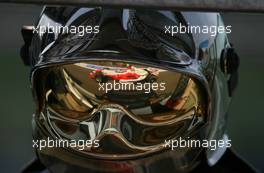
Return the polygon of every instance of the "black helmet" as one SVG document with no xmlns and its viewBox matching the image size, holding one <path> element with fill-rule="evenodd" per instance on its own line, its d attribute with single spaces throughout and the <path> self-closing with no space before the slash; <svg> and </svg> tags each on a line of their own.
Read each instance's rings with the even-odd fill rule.
<svg viewBox="0 0 264 173">
<path fill-rule="evenodd" d="M 25 63 L 31 65 L 32 69 L 30 76 L 33 94 L 37 108 L 33 118 L 34 140 L 39 142 L 36 151 L 40 161 L 53 172 L 117 172 L 158 173 L 162 171 L 188 172 L 197 166 L 202 160 L 206 156 L 209 165 L 214 165 L 221 157 L 229 144 L 225 129 L 227 111 L 237 80 L 238 57 L 229 43 L 225 32 L 221 33 L 202 32 L 199 27 L 203 29 L 207 26 L 225 27 L 219 14 L 213 13 L 166 11 L 139 9 L 61 7 L 60 7 L 45 7 L 35 27 L 24 27 L 23 32 L 25 43 L 21 53 Z M 212 140 L 222 140 L 222 146 L 213 147 L 200 145 L 195 147 L 188 147 L 191 140 L 199 144 Z M 52 147 L 38 147 L 45 140 L 47 145 L 52 143 Z M 181 142 L 185 140 L 185 147 L 179 147 Z M 191 26 L 195 26 L 195 33 L 191 32 Z"/>
</svg>

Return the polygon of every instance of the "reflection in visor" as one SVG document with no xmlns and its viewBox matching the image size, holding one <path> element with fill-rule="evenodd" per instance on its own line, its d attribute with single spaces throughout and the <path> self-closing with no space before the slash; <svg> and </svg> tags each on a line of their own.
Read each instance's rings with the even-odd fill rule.
<svg viewBox="0 0 264 173">
<path fill-rule="evenodd" d="M 35 76 L 38 81 L 42 81 L 41 86 L 36 84 L 36 90 L 39 102 L 42 106 L 47 111 L 47 115 L 50 119 L 51 125 L 59 137 L 69 139 L 99 139 L 105 143 L 105 139 L 111 139 L 105 132 L 112 128 L 115 138 L 119 139 L 118 145 L 125 143 L 122 151 L 118 150 L 118 153 L 123 153 L 130 152 L 133 148 L 137 151 L 142 147 L 161 145 L 165 139 L 170 139 L 178 137 L 195 127 L 202 125 L 206 122 L 206 102 L 207 97 L 204 91 L 199 84 L 196 79 L 181 73 L 164 69 L 129 63 L 108 61 L 102 62 L 91 62 L 85 62 L 49 67 L 38 71 Z M 113 154 L 113 151 L 106 152 L 101 149 L 95 152 L 109 153 Z"/>
</svg>

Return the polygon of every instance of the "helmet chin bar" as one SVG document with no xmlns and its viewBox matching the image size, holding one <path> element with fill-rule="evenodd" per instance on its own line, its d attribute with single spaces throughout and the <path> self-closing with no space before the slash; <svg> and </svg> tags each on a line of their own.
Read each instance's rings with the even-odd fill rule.
<svg viewBox="0 0 264 173">
<path fill-rule="evenodd" d="M 59 172 L 66 173 L 75 172 L 79 173 L 87 171 L 87 170 L 98 173 L 106 173 L 110 170 L 116 173 L 121 173 L 125 172 L 134 173 L 159 173 L 162 171 L 169 171 L 173 170 L 178 173 L 185 173 L 190 171 L 194 169 L 201 161 L 205 154 L 203 148 L 177 148 L 174 150 L 165 150 L 162 152 L 158 152 L 153 155 L 152 154 L 134 158 L 135 159 L 122 159 L 114 158 L 114 154 L 112 159 L 97 158 L 97 159 L 93 156 L 86 155 L 84 157 L 83 153 L 77 152 L 68 148 L 50 148 L 46 147 L 41 150 L 36 149 L 37 155 L 41 161 L 45 165 L 49 165 L 49 169 L 53 172 Z M 45 139 L 48 134 L 46 130 L 43 126 L 39 124 L 39 121 L 34 121 L 39 117 L 35 114 L 33 121 L 33 129 L 34 133 L 33 138 L 36 140 Z M 61 167 L 65 168 L 62 171 Z"/>
<path fill-rule="evenodd" d="M 204 138 L 201 134 L 205 127 L 203 124 L 202 118 L 196 120 L 196 124 L 193 124 L 193 121 L 196 116 L 193 110 L 185 113 L 178 118 L 173 119 L 170 121 L 157 123 L 148 121 L 134 115 L 118 104 L 105 104 L 98 108 L 88 120 L 73 123 L 77 124 L 81 129 L 75 133 L 76 137 L 82 133 L 89 137 L 85 140 L 99 141 L 99 147 L 93 147 L 95 146 L 88 147 L 83 150 L 72 149 L 83 154 L 91 156 L 95 158 L 110 160 L 125 159 L 130 159 L 142 157 L 163 151 L 170 150 L 164 141 L 167 139 L 176 139 L 180 137 L 189 139 L 190 135 L 194 139 L 198 139 L 202 140 Z M 67 138 L 75 139 L 74 135 L 70 136 L 65 136 L 59 126 L 55 124 L 59 122 L 63 122 L 67 121 L 54 116 L 54 111 L 47 109 L 45 115 L 41 114 L 40 118 L 46 117 L 47 121 L 41 125 L 55 133 L 51 134 L 54 139 L 63 139 Z M 163 132 L 165 134 L 159 134 Z"/>
</svg>

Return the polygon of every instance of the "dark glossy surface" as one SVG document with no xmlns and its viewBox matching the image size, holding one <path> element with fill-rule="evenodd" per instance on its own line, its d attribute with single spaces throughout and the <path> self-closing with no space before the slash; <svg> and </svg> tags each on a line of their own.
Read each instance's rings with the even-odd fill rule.
<svg viewBox="0 0 264 173">
<path fill-rule="evenodd" d="M 91 60 L 99 62 L 104 61 L 123 61 L 131 63 L 144 65 L 176 72 L 187 76 L 194 85 L 184 86 L 195 90 L 197 86 L 203 89 L 203 100 L 208 104 L 201 115 L 206 118 L 206 125 L 203 129 L 198 125 L 189 131 L 191 116 L 185 112 L 174 111 L 172 116 L 167 116 L 164 121 L 158 116 L 140 116 L 132 112 L 132 107 L 153 96 L 149 93 L 140 99 L 140 93 L 136 94 L 140 100 L 129 102 L 122 98 L 131 92 L 125 92 L 121 94 L 104 95 L 107 101 L 112 101 L 116 103 L 106 103 L 97 109 L 95 114 L 91 114 L 96 120 L 88 120 L 92 124 L 99 122 L 104 122 L 105 127 L 110 127 L 108 122 L 116 122 L 109 124 L 115 128 L 109 135 L 107 128 L 94 131 L 96 135 L 89 134 L 88 138 L 99 136 L 102 142 L 103 150 L 89 150 L 80 154 L 85 154 L 87 158 L 99 158 L 109 160 L 114 159 L 115 153 L 120 153 L 119 158 L 126 158 L 141 157 L 145 154 L 152 154 L 161 149 L 160 143 L 163 139 L 171 139 L 191 136 L 195 139 L 222 139 L 225 132 L 225 124 L 227 108 L 230 101 L 228 94 L 227 80 L 230 76 L 223 74 L 218 65 L 222 50 L 229 45 L 225 34 L 219 34 L 213 37 L 208 34 L 180 34 L 173 37 L 164 33 L 163 25 L 179 25 L 179 23 L 187 25 L 222 25 L 220 15 L 215 13 L 202 13 L 141 10 L 95 8 L 55 7 L 47 7 L 39 20 L 38 26 L 46 26 L 50 23 L 54 26 L 76 25 L 99 25 L 101 31 L 96 34 L 86 34 L 81 37 L 75 34 L 35 34 L 32 43 L 33 48 L 32 59 L 33 68 L 31 77 L 34 97 L 39 106 L 36 114 L 36 138 L 42 138 L 49 136 L 56 137 L 61 136 L 72 138 L 73 136 L 64 133 L 69 129 L 72 133 L 80 127 L 76 124 L 72 130 L 71 127 L 62 127 L 61 123 L 55 122 L 44 125 L 40 123 L 47 118 L 51 119 L 54 117 L 49 109 L 43 106 L 45 102 L 39 102 L 39 98 L 45 97 L 46 92 L 35 92 L 41 88 L 37 85 L 41 80 L 33 78 L 41 71 L 55 65 L 72 64 Z M 176 151 L 169 151 L 172 160 L 181 162 L 183 168 L 179 170 L 185 172 L 194 167 L 199 161 L 201 151 L 198 147 L 189 153 L 190 149 L 184 148 Z M 158 165 L 155 160 L 166 161 L 166 152 L 164 154 L 146 158 L 150 162 L 156 162 L 152 167 L 142 160 L 137 163 L 151 172 L 160 172 L 160 169 L 151 170 Z M 94 106 L 90 103 L 83 108 L 83 103 L 77 108 L 83 112 L 74 115 L 74 119 L 86 118 L 83 113 Z M 207 150 L 206 154 L 210 159 L 216 151 Z M 166 75 L 167 80 L 173 82 L 174 78 L 170 75 Z M 171 165 L 173 170 L 178 170 L 175 166 L 167 161 L 165 165 Z M 68 78 L 68 86 L 73 86 L 66 74 L 63 78 Z M 180 117 L 187 117 L 184 121 L 180 121 Z M 102 103 L 97 100 L 92 103 L 94 104 Z M 63 155 L 61 159 L 65 159 L 68 155 Z M 158 137 L 161 131 L 164 136 Z M 46 155 L 54 156 L 53 152 Z M 103 170 L 107 166 L 102 164 Z M 116 141 L 114 144 L 107 141 Z M 194 157 L 185 157 L 190 154 Z M 112 166 L 118 163 L 111 162 Z M 92 169 L 99 170 L 90 165 Z M 181 160 L 186 160 L 185 165 Z M 135 173 L 140 169 L 135 168 Z M 38 152 L 44 154 L 43 150 Z M 37 133 L 40 130 L 43 134 Z M 103 80 L 98 77 L 98 81 Z M 43 119 L 38 119 L 41 115 Z M 105 147 L 107 143 L 110 147 Z M 62 74 L 57 73 L 53 76 Z M 50 127 L 54 128 L 51 132 Z M 44 74 L 48 74 L 47 70 Z"/>
</svg>

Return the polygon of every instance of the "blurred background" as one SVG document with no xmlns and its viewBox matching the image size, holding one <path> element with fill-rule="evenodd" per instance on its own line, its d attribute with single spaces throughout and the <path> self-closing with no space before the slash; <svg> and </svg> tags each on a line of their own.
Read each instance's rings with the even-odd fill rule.
<svg viewBox="0 0 264 173">
<path fill-rule="evenodd" d="M 0 80 L 0 118 L 0 134 L 1 138 L 0 149 L 0 172 L 14 173 L 19 171 L 22 167 L 34 157 L 34 153 L 32 149 L 31 124 L 31 118 L 34 111 L 34 104 L 31 98 L 31 92 L 29 86 L 29 69 L 24 66 L 19 56 L 19 49 L 23 42 L 21 37 L 20 30 L 23 25 L 32 25 L 37 19 L 41 11 L 41 6 L 25 5 L 14 5 L 0 4 Z M 263 112 L 264 104 L 264 46 L 263 42 L 264 36 L 264 15 L 254 14 L 224 13 L 223 17 L 226 25 L 232 25 L 232 34 L 229 36 L 241 58 L 240 79 L 239 86 L 235 94 L 230 110 L 230 115 L 228 126 L 228 133 L 232 141 L 232 146 L 235 151 L 263 173 L 264 167 L 263 163 L 264 157 L 264 124 L 264 116 Z"/>
</svg>

